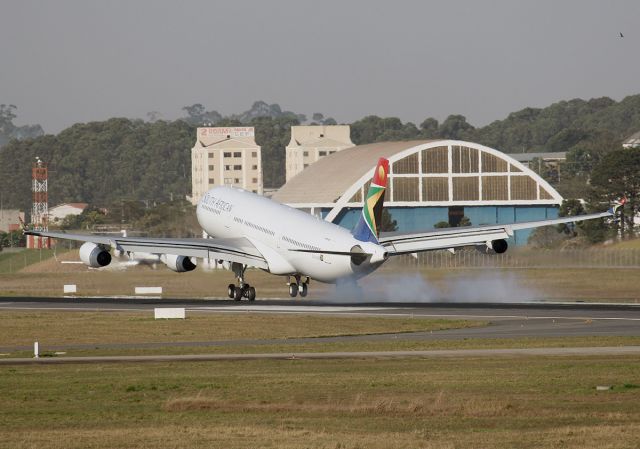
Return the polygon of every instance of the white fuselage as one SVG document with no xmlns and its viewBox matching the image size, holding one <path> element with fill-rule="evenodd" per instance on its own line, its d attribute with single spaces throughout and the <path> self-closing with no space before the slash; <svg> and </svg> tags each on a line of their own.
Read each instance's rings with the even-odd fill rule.
<svg viewBox="0 0 640 449">
<path fill-rule="evenodd" d="M 370 273 L 382 264 L 386 257 L 384 248 L 374 243 L 358 241 L 345 229 L 304 212 L 241 189 L 226 187 L 217 187 L 208 191 L 199 202 L 197 208 L 197 218 L 201 226 L 210 236 L 218 238 L 246 238 L 259 250 L 269 265 L 268 271 L 274 274 L 308 276 L 316 280 L 332 283 L 342 279 L 362 277 Z M 349 252 L 355 247 L 360 247 L 363 252 L 372 254 L 358 265 L 353 263 L 351 256 L 331 254 L 300 252 L 294 250 Z"/>
</svg>

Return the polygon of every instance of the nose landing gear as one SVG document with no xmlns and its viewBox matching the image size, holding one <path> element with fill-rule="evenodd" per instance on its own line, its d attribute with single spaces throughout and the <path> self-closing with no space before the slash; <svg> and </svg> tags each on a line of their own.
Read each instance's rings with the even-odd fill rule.
<svg viewBox="0 0 640 449">
<path fill-rule="evenodd" d="M 240 301 L 243 297 L 250 301 L 254 301 L 256 297 L 256 292 L 255 288 L 244 281 L 244 273 L 247 266 L 237 263 L 232 263 L 231 268 L 237 278 L 238 284 L 228 284 L 228 296 L 235 301 Z"/>
<path fill-rule="evenodd" d="M 291 298 L 296 297 L 299 293 L 301 297 L 306 297 L 308 293 L 308 286 L 310 282 L 310 278 L 306 276 L 306 279 L 302 284 L 300 275 L 294 275 L 295 282 L 291 282 L 291 280 L 289 277 L 287 284 L 289 287 L 289 294 Z"/>
</svg>

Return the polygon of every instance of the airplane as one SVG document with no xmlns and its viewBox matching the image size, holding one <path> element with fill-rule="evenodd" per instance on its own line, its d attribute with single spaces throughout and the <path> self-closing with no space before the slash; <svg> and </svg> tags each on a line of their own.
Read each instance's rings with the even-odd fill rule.
<svg viewBox="0 0 640 449">
<path fill-rule="evenodd" d="M 253 301 L 256 297 L 256 289 L 247 282 L 245 274 L 247 267 L 259 268 L 271 274 L 286 276 L 290 297 L 307 296 L 310 279 L 326 283 L 354 282 L 373 272 L 388 260 L 396 256 L 441 249 L 454 250 L 459 247 L 474 246 L 489 253 L 504 253 L 508 247 L 507 239 L 517 230 L 615 216 L 615 210 L 611 209 L 607 212 L 528 222 L 426 230 L 425 232 L 380 234 L 380 227 L 389 171 L 389 160 L 380 157 L 358 221 L 352 231 L 304 212 L 242 189 L 225 186 L 214 187 L 201 198 L 196 209 L 197 219 L 201 227 L 212 238 L 181 239 L 72 234 L 57 232 L 25 231 L 25 234 L 86 242 L 80 247 L 80 258 L 88 267 L 98 268 L 108 266 L 112 259 L 110 251 L 117 253 L 143 253 L 155 255 L 173 271 L 188 272 L 197 268 L 194 259 L 201 258 L 218 261 L 234 272 L 237 282 L 229 284 L 227 291 L 228 297 L 238 301 L 244 298 Z"/>
</svg>

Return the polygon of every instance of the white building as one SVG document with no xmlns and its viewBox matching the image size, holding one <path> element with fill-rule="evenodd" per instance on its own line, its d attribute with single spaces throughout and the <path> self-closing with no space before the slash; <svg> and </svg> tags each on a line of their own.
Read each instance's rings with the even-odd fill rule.
<svg viewBox="0 0 640 449">
<path fill-rule="evenodd" d="M 24 212 L 18 210 L 6 209 L 0 209 L 0 232 L 9 232 L 21 229 L 20 228 L 20 219 L 24 222 L 25 216 Z"/>
<path fill-rule="evenodd" d="M 254 127 L 199 127 L 197 131 L 197 140 L 191 151 L 192 159 L 192 195 L 190 199 L 193 204 L 197 204 L 200 198 L 210 189 L 215 186 L 226 185 L 239 187 L 259 194 L 263 194 L 263 186 L 261 156 L 261 147 L 255 143 Z"/>
<path fill-rule="evenodd" d="M 353 147 L 354 145 L 350 137 L 350 125 L 328 125 L 326 126 L 291 126 L 291 139 L 289 144 L 286 148 L 286 182 L 315 162 L 324 157 L 347 148 Z"/>
<path fill-rule="evenodd" d="M 624 140 L 622 144 L 623 148 L 640 148 L 640 131 L 639 131 L 630 136 L 626 139 Z"/>
<path fill-rule="evenodd" d="M 49 218 L 49 223 L 56 223 L 62 221 L 66 216 L 71 215 L 77 216 L 81 214 L 87 208 L 88 204 L 86 203 L 65 203 L 49 208 L 48 212 Z"/>
</svg>

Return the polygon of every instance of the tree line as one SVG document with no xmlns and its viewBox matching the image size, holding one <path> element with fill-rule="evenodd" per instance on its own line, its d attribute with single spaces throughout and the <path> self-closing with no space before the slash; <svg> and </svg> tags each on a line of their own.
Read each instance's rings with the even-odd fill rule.
<svg viewBox="0 0 640 449">
<path fill-rule="evenodd" d="M 149 113 L 149 120 L 114 118 L 105 121 L 75 124 L 56 135 L 40 135 L 42 130 L 38 125 L 33 125 L 30 132 L 19 134 L 13 122 L 17 112 L 15 106 L 0 105 L 0 133 L 12 130 L 12 137 L 0 150 L 0 186 L 4 207 L 29 210 L 31 200 L 30 169 L 36 155 L 48 163 L 50 174 L 50 204 L 80 201 L 112 209 L 127 201 L 162 203 L 189 195 L 191 188 L 191 150 L 195 140 L 195 128 L 202 125 L 223 126 L 255 126 L 257 144 L 262 146 L 264 187 L 278 187 L 285 182 L 285 148 L 290 139 L 290 127 L 304 123 L 331 125 L 337 121 L 320 113 L 314 113 L 310 122 L 305 115 L 283 110 L 279 105 L 256 101 L 248 111 L 226 117 L 199 104 L 183 107 L 184 117 L 174 121 L 159 120 L 157 113 Z M 545 108 L 526 108 L 484 127 L 476 128 L 461 115 L 451 115 L 441 122 L 433 118 L 427 118 L 418 125 L 392 117 L 367 116 L 350 124 L 353 143 L 362 144 L 384 141 L 445 138 L 474 141 L 509 153 L 525 151 L 569 151 L 559 180 L 551 179 L 563 195 L 570 197 L 585 197 L 586 187 L 597 184 L 601 173 L 611 169 L 612 159 L 622 160 L 618 153 L 622 139 L 640 129 L 640 95 L 634 95 L 617 102 L 608 98 L 562 101 Z M 621 188 L 610 184 L 608 195 L 619 195 Z M 636 202 L 632 187 L 627 193 Z M 549 173 L 540 173 L 549 179 Z"/>
</svg>

